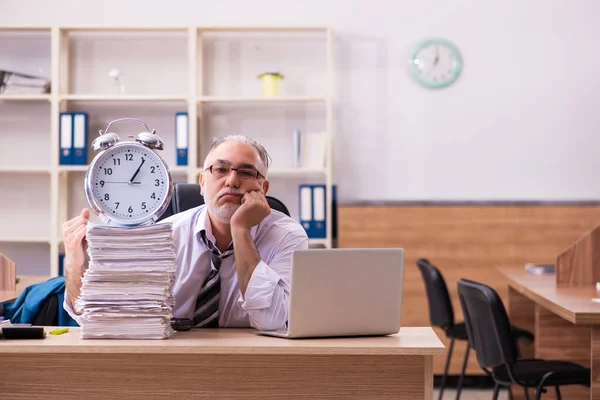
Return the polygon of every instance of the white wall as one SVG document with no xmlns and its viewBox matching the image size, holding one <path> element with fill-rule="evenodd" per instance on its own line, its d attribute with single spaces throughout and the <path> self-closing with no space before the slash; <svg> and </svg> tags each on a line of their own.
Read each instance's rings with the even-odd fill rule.
<svg viewBox="0 0 600 400">
<path fill-rule="evenodd" d="M 595 0 L 492 0 L 350 1 L 345 0 L 259 1 L 231 0 L 207 1 L 153 1 L 3 0 L 0 14 L 0 25 L 123 25 L 329 25 L 335 30 L 337 41 L 338 83 L 336 178 L 341 202 L 384 200 L 593 200 L 600 197 L 600 187 L 596 172 L 600 166 L 600 136 L 595 134 L 600 124 L 600 108 L 595 101 L 600 93 L 600 23 L 600 2 Z M 463 74 L 456 84 L 444 90 L 432 91 L 419 87 L 410 77 L 406 63 L 415 43 L 433 36 L 448 38 L 460 48 L 465 62 Z"/>
</svg>

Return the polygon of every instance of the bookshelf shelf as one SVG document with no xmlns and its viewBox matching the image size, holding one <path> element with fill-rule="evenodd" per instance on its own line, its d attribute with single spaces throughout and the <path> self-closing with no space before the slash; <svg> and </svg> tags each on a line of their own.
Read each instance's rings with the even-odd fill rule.
<svg viewBox="0 0 600 400">
<path fill-rule="evenodd" d="M 328 240 L 326 239 L 310 238 L 309 241 L 309 245 L 312 246 L 322 246 L 327 247 L 328 245 Z"/>
<path fill-rule="evenodd" d="M 322 27 L 316 26 L 312 27 L 298 26 L 254 26 L 256 27 L 240 26 L 237 27 L 233 26 L 228 26 L 218 27 L 200 27 L 198 31 L 207 32 L 290 32 L 294 33 L 309 32 L 315 32 L 322 33 L 331 31 L 328 27 Z"/>
<path fill-rule="evenodd" d="M 86 172 L 88 168 L 88 166 L 87 165 L 75 166 L 62 165 L 58 167 L 58 169 L 59 173 L 72 172 Z"/>
<path fill-rule="evenodd" d="M 12 165 L 14 166 L 0 166 L 0 173 L 37 173 L 48 174 L 52 171 L 50 167 L 38 166 L 18 166 Z"/>
<path fill-rule="evenodd" d="M 45 237 L 23 236 L 12 236 L 14 237 L 6 236 L 0 236 L 0 243 L 43 243 L 50 244 L 51 241 L 50 238 Z"/>
<path fill-rule="evenodd" d="M 275 103 L 298 102 L 326 102 L 328 98 L 324 97 L 252 97 L 216 97 L 206 96 L 204 97 L 200 97 L 197 101 L 201 103 Z"/>
<path fill-rule="evenodd" d="M 92 94 L 88 95 L 71 94 L 67 95 L 60 95 L 60 101 L 86 101 L 109 102 L 169 102 L 173 101 L 186 102 L 188 97 L 184 96 L 156 95 L 94 95 Z"/>
<path fill-rule="evenodd" d="M 52 97 L 48 94 L 30 95 L 18 95 L 0 95 L 0 102 L 10 101 L 13 102 L 29 102 L 50 101 Z"/>
<path fill-rule="evenodd" d="M 38 251 L 34 262 L 48 258 L 48 249 L 39 243 L 49 244 L 48 267 L 36 274 L 56 276 L 62 250 L 62 224 L 88 206 L 82 187 L 88 165 L 60 165 L 60 130 L 61 112 L 85 112 L 89 115 L 86 147 L 88 164 L 93 158 L 91 143 L 111 120 L 126 117 L 140 118 L 165 141 L 165 151 L 158 153 L 168 162 L 174 182 L 197 183 L 208 150 L 215 137 L 233 133 L 244 133 L 264 144 L 275 161 L 267 176 L 273 180 L 269 193 L 283 200 L 295 218 L 298 184 L 304 182 L 324 182 L 328 200 L 333 193 L 334 85 L 333 31 L 327 27 L 313 26 L 102 27 L 98 26 L 76 27 L 32 27 L 0 26 L 0 49 L 14 64 L 43 63 L 27 67 L 34 71 L 43 69 L 52 83 L 50 94 L 0 95 L 1 123 L 14 123 L 8 134 L 8 146 L 0 151 L 12 157 L 3 157 L 7 166 L 0 165 L 0 178 L 12 185 L 23 185 L 23 200 L 8 197 L 0 200 L 0 210 L 5 213 L 0 226 L 7 221 L 14 225 L 24 203 L 33 202 L 33 216 L 15 237 L 0 234 L 0 253 L 5 248 Z M 295 130 L 326 135 L 325 160 L 321 168 L 288 168 L 292 150 L 292 134 Z M 179 112 L 188 112 L 188 166 L 177 165 L 177 141 L 175 115 Z M 261 81 L 256 78 L 261 72 L 280 69 L 286 77 L 279 97 L 262 97 Z M 326 203 L 326 239 L 310 239 L 311 245 L 332 247 L 332 201 Z M 108 72 L 117 67 L 123 74 L 124 93 L 120 94 Z M 27 154 L 17 154 L 24 139 L 29 145 Z M 123 140 L 130 140 L 127 132 L 116 130 Z M 27 49 L 26 53 L 11 50 Z M 36 59 L 27 55 L 35 52 Z M 302 62 L 297 61 L 302 52 Z"/>
</svg>

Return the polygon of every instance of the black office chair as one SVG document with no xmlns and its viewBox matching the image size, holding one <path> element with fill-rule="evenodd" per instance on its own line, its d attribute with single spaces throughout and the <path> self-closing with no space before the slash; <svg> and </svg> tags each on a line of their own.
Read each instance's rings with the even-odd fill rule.
<svg viewBox="0 0 600 400">
<path fill-rule="evenodd" d="M 181 183 L 175 183 L 172 198 L 168 208 L 165 211 L 158 220 L 162 220 L 176 214 L 198 206 L 204 204 L 204 200 L 201 194 L 199 184 Z M 283 202 L 271 196 L 265 196 L 270 207 L 287 215 L 290 216 L 290 212 Z"/>
<path fill-rule="evenodd" d="M 33 322 L 33 325 L 40 326 L 58 326 L 58 309 L 63 306 L 59 302 L 58 295 L 52 294 L 43 302 Z"/>
<path fill-rule="evenodd" d="M 510 385 L 519 385 L 523 387 L 528 399 L 527 388 L 536 388 L 536 400 L 540 399 L 547 386 L 554 386 L 557 399 L 561 400 L 560 386 L 567 385 L 579 385 L 590 386 L 590 369 L 575 363 L 565 361 L 536 359 L 520 359 L 515 341 L 511 337 L 511 327 L 507 313 L 500 297 L 494 289 L 484 284 L 461 278 L 458 282 L 458 293 L 465 320 L 470 345 L 475 350 L 479 364 L 493 379 L 495 383 L 493 399 L 498 399 L 500 387 L 506 387 L 510 391 Z"/>
<path fill-rule="evenodd" d="M 420 271 L 424 281 L 428 300 L 430 320 L 431 325 L 443 329 L 446 335 L 450 340 L 450 344 L 447 355 L 444 370 L 439 389 L 439 399 L 443 399 L 443 394 L 446 384 L 447 376 L 455 340 L 462 340 L 467 341 L 467 346 L 457 387 L 456 400 L 460 398 L 466 368 L 471 347 L 468 342 L 466 327 L 464 322 L 454 322 L 454 316 L 453 309 L 446 283 L 439 269 L 425 258 L 417 259 L 417 265 Z M 535 337 L 531 332 L 512 326 L 512 334 L 515 340 L 519 340 L 525 343 L 532 343 Z"/>
</svg>

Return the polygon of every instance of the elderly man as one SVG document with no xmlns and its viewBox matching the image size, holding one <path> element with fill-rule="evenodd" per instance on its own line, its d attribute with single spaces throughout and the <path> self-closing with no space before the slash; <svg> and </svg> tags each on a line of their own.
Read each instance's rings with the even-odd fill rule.
<svg viewBox="0 0 600 400">
<path fill-rule="evenodd" d="M 176 302 L 173 312 L 174 317 L 193 319 L 194 325 L 199 328 L 222 327 L 253 327 L 260 330 L 275 330 L 285 327 L 288 319 L 291 270 L 291 255 L 294 250 L 308 248 L 308 237 L 299 223 L 282 213 L 270 209 L 265 197 L 270 185 L 267 179 L 268 155 L 264 147 L 246 136 L 232 135 L 216 140 L 205 160 L 204 170 L 200 177 L 201 192 L 205 201 L 204 205 L 172 216 L 161 222 L 172 222 L 177 256 L 176 282 L 173 289 Z M 84 209 L 79 216 L 67 221 L 64 226 L 66 292 L 64 307 L 77 321 L 78 316 L 73 309 L 74 300 L 79 296 L 85 265 L 85 235 L 90 211 Z"/>
</svg>

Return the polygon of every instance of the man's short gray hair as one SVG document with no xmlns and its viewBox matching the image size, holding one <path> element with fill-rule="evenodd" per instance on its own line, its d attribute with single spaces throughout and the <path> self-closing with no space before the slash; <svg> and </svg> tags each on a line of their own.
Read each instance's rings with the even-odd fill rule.
<svg viewBox="0 0 600 400">
<path fill-rule="evenodd" d="M 247 136 L 243 135 L 228 135 L 223 137 L 218 138 L 212 145 L 209 151 L 209 154 L 215 149 L 222 144 L 229 141 L 234 141 L 252 146 L 257 150 L 258 154 L 266 169 L 265 175 L 270 165 L 270 157 L 265 148 L 259 143 L 253 139 Z"/>
</svg>

